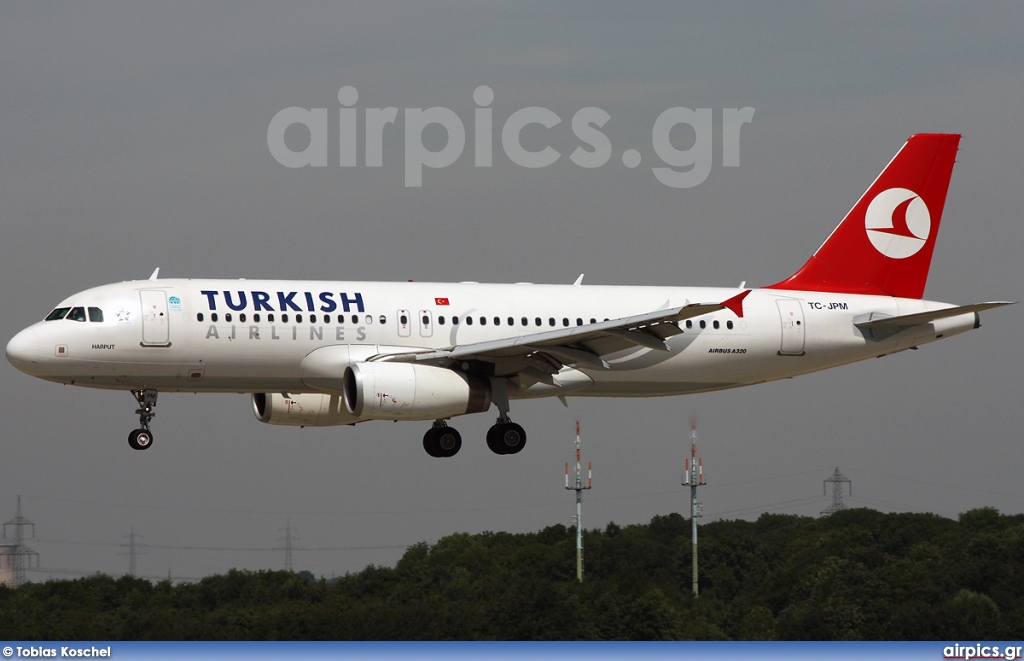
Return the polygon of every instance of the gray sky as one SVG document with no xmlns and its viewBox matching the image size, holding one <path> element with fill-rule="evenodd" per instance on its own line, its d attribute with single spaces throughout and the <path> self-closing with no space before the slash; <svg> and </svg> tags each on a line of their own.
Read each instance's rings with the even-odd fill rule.
<svg viewBox="0 0 1024 661">
<path fill-rule="evenodd" d="M 964 134 L 925 297 L 960 304 L 1022 297 L 1021 163 L 1024 156 L 1024 7 L 1019 3 L 860 3 L 717 6 L 514 3 L 362 3 L 343 9 L 332 3 L 51 3 L 0 4 L 0 264 L 3 342 L 75 291 L 110 282 L 146 278 L 158 266 L 162 276 L 570 283 L 582 272 L 590 284 L 765 285 L 786 278 L 814 251 L 909 135 L 920 131 Z M 563 489 L 563 464 L 572 457 L 573 422 L 582 421 L 585 459 L 595 463 L 595 484 L 583 502 L 586 527 L 638 523 L 688 506 L 680 481 L 691 415 L 699 418 L 706 518 L 755 518 L 764 511 L 814 515 L 828 505 L 820 483 L 838 465 L 853 482 L 853 503 L 888 511 L 932 511 L 949 517 L 982 505 L 1023 512 L 1020 306 L 984 313 L 982 330 L 910 352 L 773 384 L 685 398 L 514 403 L 512 415 L 531 435 L 523 454 L 498 458 L 483 444 L 489 413 L 456 420 L 466 443 L 455 460 L 431 460 L 420 447 L 426 423 L 369 423 L 353 428 L 293 429 L 260 425 L 244 395 L 163 394 L 158 404 L 153 449 L 133 452 L 124 440 L 137 421 L 129 394 L 58 386 L 0 366 L 2 438 L 0 457 L 0 520 L 12 519 L 18 493 L 35 527 L 43 571 L 30 578 L 128 570 L 122 545 L 131 525 L 149 547 L 137 560 L 141 575 L 195 577 L 235 568 L 283 568 L 282 542 L 288 517 L 306 551 L 295 551 L 294 567 L 328 575 L 396 561 L 407 545 L 461 531 L 531 531 L 571 519 L 574 497 Z M 338 89 L 355 86 L 361 123 L 365 108 L 450 108 L 467 126 L 467 148 L 454 166 L 425 172 L 421 189 L 403 185 L 402 119 L 385 134 L 382 168 L 337 167 Z M 659 114 L 674 106 L 715 109 L 714 165 L 705 183 L 675 190 L 655 180 L 651 127 Z M 277 163 L 267 148 L 267 126 L 278 111 L 291 106 L 329 109 L 329 167 L 289 169 Z M 530 105 L 552 109 L 563 123 L 523 132 L 528 149 L 552 145 L 563 157 L 545 169 L 518 168 L 500 150 L 500 128 L 512 112 Z M 568 125 L 574 112 L 590 105 L 606 110 L 613 158 L 601 168 L 583 169 L 567 158 L 579 142 Z M 473 90 L 481 84 L 494 89 L 494 167 L 473 167 Z M 757 112 L 741 133 L 741 167 L 721 167 L 721 109 L 750 106 Z M 638 149 L 643 163 L 633 170 L 621 164 L 625 149 Z M 671 134 L 681 149 L 693 137 L 681 127 Z M 438 149 L 445 133 L 428 131 L 425 140 Z"/>
</svg>

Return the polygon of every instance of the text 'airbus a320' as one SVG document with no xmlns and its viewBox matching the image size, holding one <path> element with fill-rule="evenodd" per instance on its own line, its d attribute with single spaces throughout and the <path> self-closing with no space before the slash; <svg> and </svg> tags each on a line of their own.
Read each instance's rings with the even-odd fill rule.
<svg viewBox="0 0 1024 661">
<path fill-rule="evenodd" d="M 794 275 L 776 284 L 756 289 L 616 286 L 571 285 L 156 279 L 105 285 L 74 294 L 8 342 L 5 355 L 24 373 L 57 383 L 130 391 L 139 403 L 140 427 L 129 434 L 129 446 L 146 450 L 153 442 L 150 425 L 159 391 L 250 393 L 256 418 L 270 424 L 301 426 L 347 425 L 374 420 L 434 421 L 423 437 L 423 448 L 433 457 L 453 457 L 463 444 L 459 433 L 446 422 L 455 416 L 497 409 L 497 421 L 487 432 L 486 445 L 497 454 L 516 454 L 526 445 L 526 432 L 509 418 L 510 401 L 550 396 L 629 397 L 676 395 L 726 389 L 786 378 L 912 348 L 979 327 L 979 312 L 1008 302 L 991 302 L 962 306 L 922 300 L 960 135 L 921 134 L 911 137 L 820 248 Z"/>
</svg>

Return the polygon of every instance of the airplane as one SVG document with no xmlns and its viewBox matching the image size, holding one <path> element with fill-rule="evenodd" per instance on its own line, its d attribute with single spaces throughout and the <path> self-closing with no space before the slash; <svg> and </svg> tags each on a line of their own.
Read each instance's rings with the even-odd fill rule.
<svg viewBox="0 0 1024 661">
<path fill-rule="evenodd" d="M 129 434 L 128 445 L 137 451 L 151 447 L 157 392 L 233 392 L 250 394 L 254 415 L 263 423 L 292 426 L 351 425 L 373 420 L 432 421 L 422 445 L 432 457 L 452 457 L 462 448 L 461 434 L 447 423 L 453 417 L 497 409 L 497 421 L 486 433 L 486 444 L 496 455 L 517 454 L 526 445 L 526 431 L 509 418 L 510 401 L 549 397 L 651 397 L 715 391 L 778 380 L 906 350 L 979 327 L 979 312 L 1013 303 L 998 301 L 959 306 L 922 299 L 960 137 L 956 134 L 919 134 L 911 136 L 818 250 L 789 278 L 761 288 L 717 288 L 584 285 L 582 274 L 572 285 L 399 282 L 353 282 L 203 279 L 160 279 L 158 268 L 149 279 L 100 286 L 72 295 L 8 342 L 5 355 L 17 369 L 44 380 L 87 387 L 130 391 L 138 403 L 139 427 Z"/>
</svg>

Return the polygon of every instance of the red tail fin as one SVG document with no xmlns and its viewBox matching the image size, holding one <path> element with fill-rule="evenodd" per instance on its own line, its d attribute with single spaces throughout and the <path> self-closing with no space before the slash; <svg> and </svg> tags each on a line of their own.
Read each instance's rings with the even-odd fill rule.
<svg viewBox="0 0 1024 661">
<path fill-rule="evenodd" d="M 768 288 L 777 289 L 884 295 L 911 298 L 922 298 L 960 137 L 956 134 L 918 134 L 911 137 L 824 243 L 803 267 L 789 278 Z"/>
</svg>

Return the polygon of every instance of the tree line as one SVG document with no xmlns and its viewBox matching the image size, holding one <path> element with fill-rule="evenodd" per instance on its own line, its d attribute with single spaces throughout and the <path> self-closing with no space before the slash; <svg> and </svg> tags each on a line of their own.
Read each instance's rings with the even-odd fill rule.
<svg viewBox="0 0 1024 661">
<path fill-rule="evenodd" d="M 585 639 L 650 640 L 700 639 L 793 640 L 977 640 L 1024 639 L 1024 515 L 1004 515 L 989 507 L 963 513 L 955 520 L 929 514 L 885 514 L 866 509 L 843 510 L 825 518 L 765 514 L 755 521 L 719 521 L 700 526 L 700 597 L 692 596 L 690 522 L 677 514 L 653 517 L 649 524 L 606 527 L 585 532 L 585 581 L 576 582 L 575 531 L 558 524 L 534 533 L 452 534 L 432 544 L 411 545 L 394 567 L 373 566 L 332 580 L 314 578 L 309 572 L 235 570 L 183 585 L 104 575 L 0 588 L 0 640 L 151 640 L 332 639 L 386 640 L 509 639 L 536 640 Z"/>
</svg>

